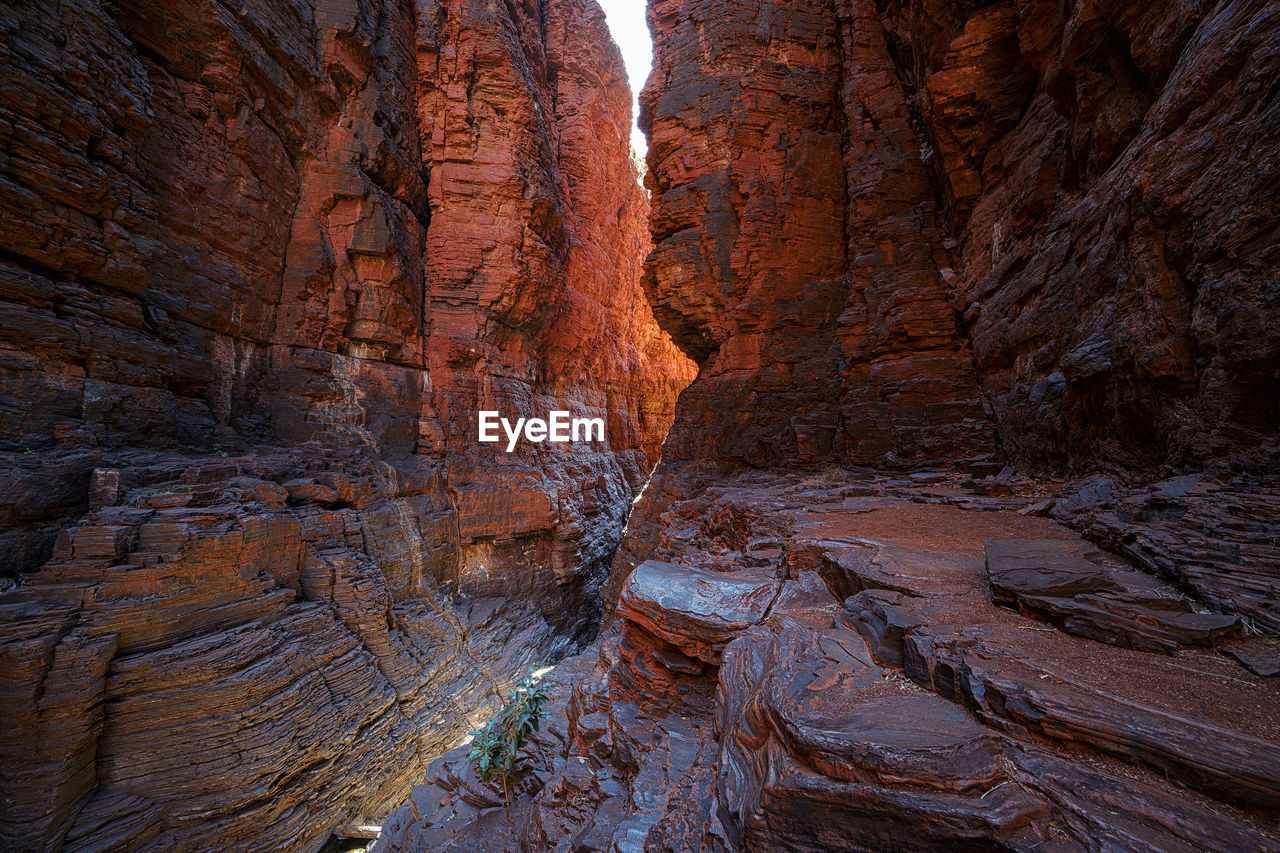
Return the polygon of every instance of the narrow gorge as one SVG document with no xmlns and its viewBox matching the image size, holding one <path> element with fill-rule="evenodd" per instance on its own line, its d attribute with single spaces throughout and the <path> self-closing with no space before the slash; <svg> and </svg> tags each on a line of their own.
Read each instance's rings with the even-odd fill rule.
<svg viewBox="0 0 1280 853">
<path fill-rule="evenodd" d="M 1262 1 L 647 0 L 654 66 L 638 100 L 648 154 L 634 158 L 628 75 L 598 0 L 19 0 L 0 9 L 0 701 L 0 850 L 11 851 L 708 851 L 1280 851 L 1280 3 Z M 551 685 L 546 715 L 508 778 L 480 773 L 471 739 L 533 668 Z M 605 440 L 483 442 L 485 414 L 600 419 Z"/>
</svg>

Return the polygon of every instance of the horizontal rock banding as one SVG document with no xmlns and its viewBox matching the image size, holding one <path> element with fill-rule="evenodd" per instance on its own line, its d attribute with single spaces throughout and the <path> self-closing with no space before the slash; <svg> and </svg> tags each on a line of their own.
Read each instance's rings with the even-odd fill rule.
<svg viewBox="0 0 1280 853">
<path fill-rule="evenodd" d="M 0 465 L 1 703 L 14 734 L 0 749 L 0 848 L 316 850 L 334 826 L 379 818 L 527 665 L 562 657 L 596 630 L 596 594 L 633 498 L 652 467 L 692 367 L 653 321 L 638 282 L 647 245 L 646 202 L 629 154 L 629 91 L 599 8 L 588 0 L 519 5 L 350 2 L 180 5 L 127 0 L 50 9 L 21 3 L 0 12 L 5 60 L 0 75 L 0 222 Z M 508 456 L 475 441 L 479 408 L 532 413 L 560 410 L 607 421 L 606 441 L 522 447 Z"/>
</svg>

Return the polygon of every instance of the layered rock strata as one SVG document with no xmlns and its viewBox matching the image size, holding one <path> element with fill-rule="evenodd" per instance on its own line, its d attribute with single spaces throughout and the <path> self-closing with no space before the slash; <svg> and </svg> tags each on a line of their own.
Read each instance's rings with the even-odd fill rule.
<svg viewBox="0 0 1280 853">
<path fill-rule="evenodd" d="M 977 497 L 954 481 L 923 489 L 904 477 L 817 484 L 756 474 L 726 479 L 668 508 L 659 562 L 644 562 L 621 592 L 620 623 L 592 654 L 577 656 L 550 676 L 559 682 L 550 722 L 533 740 L 509 806 L 499 785 L 478 780 L 463 748 L 446 754 L 384 826 L 374 851 L 613 849 L 701 851 L 768 850 L 1280 850 L 1278 718 L 1280 683 L 1251 673 L 1218 650 L 1180 644 L 1176 656 L 1135 651 L 1104 636 L 1072 633 L 1001 606 L 988 582 L 988 562 L 1044 563 L 1047 555 L 1098 557 L 1078 535 L 1057 523 L 1018 512 L 1040 501 L 1021 485 L 1004 497 Z M 1242 655 L 1266 653 L 1267 639 L 1231 640 Z M 1114 579 L 1132 568 L 1104 566 Z"/>
<path fill-rule="evenodd" d="M 55 7 L 19 2 L 0 11 L 0 434 L 5 594 L 0 595 L 0 700 L 11 735 L 0 749 L 0 845 L 8 849 L 318 849 L 335 824 L 376 817 L 401 798 L 426 761 L 453 743 L 527 665 L 560 657 L 594 632 L 599 587 L 633 496 L 652 466 L 691 366 L 653 322 L 637 282 L 648 243 L 645 200 L 628 153 L 629 99 L 620 59 L 593 1 L 569 0 L 508 6 L 445 2 L 182 4 L 82 1 Z M 531 417 L 555 408 L 608 419 L 605 443 L 523 445 L 512 454 L 475 442 L 478 408 Z"/>
<path fill-rule="evenodd" d="M 1276 284 L 1279 110 L 1272 83 L 1280 72 L 1280 18 L 1265 0 L 1228 0 L 1191 9 L 1179 3 L 940 3 L 918 0 L 777 3 L 653 0 L 655 70 L 642 96 L 642 122 L 650 134 L 648 185 L 652 193 L 654 246 L 645 280 L 659 320 L 701 365 L 700 377 L 685 396 L 666 458 L 760 465 L 830 459 L 885 465 L 962 455 L 998 444 L 1016 466 L 1042 472 L 1110 467 L 1145 471 L 1248 450 L 1280 429 Z"/>
<path fill-rule="evenodd" d="M 618 615 L 598 645 L 562 664 L 552 715 L 510 791 L 477 780 L 461 749 L 445 753 L 384 827 L 378 850 L 1280 849 L 1275 640 L 1277 557 L 1273 437 L 1280 422 L 1275 279 L 1280 15 L 1264 0 L 1187 4 L 653 0 L 656 71 L 642 98 L 654 245 L 642 278 L 661 325 L 699 366 L 602 594 Z M 374 815 L 487 704 L 480 691 L 521 665 L 578 647 L 628 502 L 657 451 L 686 369 L 634 298 L 644 210 L 626 168 L 620 71 L 593 6 L 552 0 L 508 6 L 440 3 L 164 8 L 131 3 L 4 12 L 6 278 L 5 434 L 13 461 L 8 511 L 16 560 L 42 571 L 5 598 L 6 714 L 28 725 L 4 755 L 5 821 L 18 845 L 77 847 L 313 846 L 338 819 Z M 610 446 L 557 455 L 546 445 L 492 458 L 464 450 L 476 408 L 608 410 Z M 841 466 L 799 483 L 775 469 L 835 462 L 894 469 L 947 462 L 955 468 L 851 482 Z M 1036 473 L 1110 472 L 1054 492 L 1018 481 L 1004 463 Z M 249 779 L 244 796 L 221 795 L 216 779 Z"/>
<path fill-rule="evenodd" d="M 655 245 L 644 280 L 660 321 L 700 364 L 699 377 L 683 396 L 664 460 L 632 518 L 604 598 L 612 607 L 633 568 L 662 554 L 671 503 L 695 495 L 727 470 L 845 462 L 891 467 L 947 463 L 974 473 L 975 489 L 999 494 L 1001 466 L 1047 475 L 1108 473 L 1083 480 L 1046 510 L 1180 591 L 1243 620 L 1246 630 L 1275 633 L 1280 559 L 1274 521 L 1277 406 L 1275 287 L 1277 181 L 1270 180 L 1280 124 L 1270 81 L 1280 74 L 1280 22 L 1271 3 L 1224 2 L 1190 11 L 1177 4 L 971 4 L 960 8 L 928 2 L 685 3 L 654 0 L 655 70 L 642 97 L 642 121 L 651 133 L 649 172 Z M 1083 630 L 1124 632 L 1122 621 L 1145 623 L 1159 615 L 1072 594 L 1038 606 Z M 1214 633 L 1199 614 L 1165 615 L 1170 633 Z"/>
<path fill-rule="evenodd" d="M 1280 850 L 1277 655 L 1274 624 L 1280 563 L 1274 514 L 1276 409 L 1275 218 L 1280 19 L 1272 2 L 1231 0 L 1211 4 L 834 2 L 651 0 L 656 68 L 643 94 L 655 244 L 644 277 L 658 319 L 700 368 L 683 397 L 656 476 L 639 500 L 603 595 L 618 615 L 597 650 L 567 664 L 548 730 L 535 737 L 511 802 L 475 776 L 462 750 L 446 754 L 385 826 L 375 850 Z M 1094 475 L 1070 484 L 1020 481 L 1015 472 Z M 916 473 L 850 477 L 848 463 Z M 780 468 L 831 466 L 801 481 Z"/>
<path fill-rule="evenodd" d="M 947 235 L 922 149 L 872 5 L 849 12 L 821 2 L 732 4 L 659 0 L 649 7 L 655 42 L 655 70 L 641 98 L 641 123 L 651 136 L 646 181 L 652 193 L 654 250 L 646 267 L 646 285 L 659 320 L 701 367 L 699 378 L 685 395 L 666 453 L 671 461 L 703 459 L 762 466 L 836 458 L 883 464 L 983 452 L 993 447 L 994 433 L 979 400 L 978 385 L 955 312 L 949 303 Z"/>
</svg>

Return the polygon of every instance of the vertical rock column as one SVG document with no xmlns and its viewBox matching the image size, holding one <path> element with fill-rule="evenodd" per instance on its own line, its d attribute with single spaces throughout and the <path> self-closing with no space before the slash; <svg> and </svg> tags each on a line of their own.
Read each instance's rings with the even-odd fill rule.
<svg viewBox="0 0 1280 853">
<path fill-rule="evenodd" d="M 651 136 L 649 180 L 655 245 L 645 278 L 659 321 L 701 365 L 700 378 L 684 396 L 668 450 L 668 458 L 764 466 L 836 459 L 877 464 L 913 463 L 991 449 L 994 436 L 980 406 L 970 355 L 961 340 L 946 284 L 951 264 L 936 217 L 938 206 L 920 142 L 873 7 L 808 1 L 783 7 L 764 2 L 680 3 L 659 1 L 651 5 L 656 66 L 642 99 L 642 119 Z"/>
<path fill-rule="evenodd" d="M 598 6 L 585 0 L 552 0 L 520 7 L 477 4 L 424 5 L 418 20 L 418 110 L 431 209 L 424 254 L 429 310 L 429 388 L 424 400 L 420 453 L 443 457 L 459 512 L 461 556 L 456 583 L 464 593 L 514 591 L 544 604 L 548 616 L 571 630 L 588 630 L 597 587 L 617 542 L 632 496 L 654 464 L 676 396 L 691 377 L 692 367 L 654 323 L 638 281 L 640 261 L 648 250 L 646 205 L 629 152 L 630 107 L 623 67 Z M 544 417 L 554 409 L 606 420 L 605 443 L 519 444 L 515 452 L 476 442 L 478 410 L 495 410 L 507 417 Z M 514 563 L 528 568 L 518 579 L 505 569 Z"/>
<path fill-rule="evenodd" d="M 988 451 L 994 446 L 994 432 L 980 402 L 971 353 L 963 341 L 948 285 L 955 277 L 949 239 L 926 158 L 932 156 L 913 115 L 888 46 L 875 2 L 838 3 L 842 50 L 841 100 L 845 127 L 843 145 L 848 207 L 846 215 L 848 291 L 837 330 L 844 367 L 841 412 L 843 457 L 852 461 L 908 462 Z"/>
</svg>

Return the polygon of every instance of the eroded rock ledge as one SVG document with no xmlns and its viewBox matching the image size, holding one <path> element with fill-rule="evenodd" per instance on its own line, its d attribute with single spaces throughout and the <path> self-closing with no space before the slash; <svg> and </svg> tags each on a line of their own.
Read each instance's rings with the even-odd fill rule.
<svg viewBox="0 0 1280 853">
<path fill-rule="evenodd" d="M 727 479 L 667 508 L 660 562 L 644 562 L 622 586 L 618 622 L 591 653 L 572 658 L 552 675 L 561 683 L 551 722 L 537 737 L 509 808 L 499 788 L 477 780 L 461 748 L 441 758 L 385 826 L 375 851 L 522 850 L 1151 850 L 1279 850 L 1280 682 L 1256 675 L 1194 637 L 1170 654 L 1133 651 L 1124 634 L 1061 630 L 1033 609 L 1010 608 L 987 580 L 1017 556 L 1040 576 L 1083 583 L 1130 607 L 1164 600 L 1170 613 L 1204 609 L 1165 584 L 1123 588 L 1114 580 L 1130 570 L 1055 522 L 1021 512 L 1042 503 L 1040 495 L 1016 485 L 1006 497 L 980 497 L 953 480 L 925 489 L 910 480 L 868 476 L 843 485 L 754 474 Z M 1239 637 L 1239 619 L 1221 616 L 1220 643 L 1243 655 L 1276 653 L 1273 640 Z M 1148 636 L 1169 642 L 1160 622 L 1138 620 Z"/>
<path fill-rule="evenodd" d="M 654 244 L 644 278 L 658 320 L 700 367 L 681 399 L 661 463 L 638 504 L 602 595 L 617 618 L 596 649 L 558 669 L 562 696 L 510 803 L 474 777 L 461 750 L 442 757 L 384 828 L 378 853 L 461 850 L 771 851 L 776 850 L 1280 850 L 1276 612 L 1280 549 L 1275 521 L 1278 339 L 1275 291 L 1280 12 L 1264 0 L 1207 3 L 939 3 L 928 0 L 650 0 L 656 66 L 642 96 Z M 875 469 L 850 482 L 847 465 Z M 1021 481 L 1015 471 L 1061 479 Z"/>
</svg>

